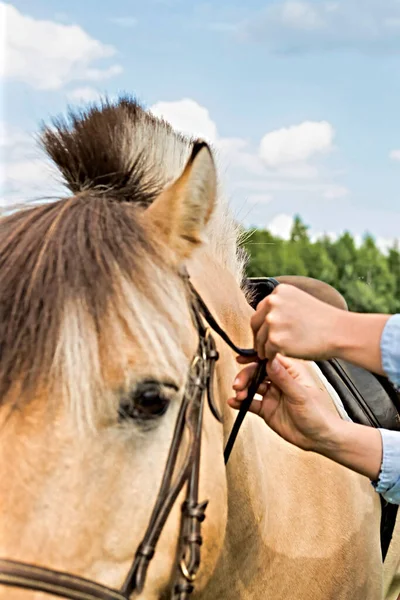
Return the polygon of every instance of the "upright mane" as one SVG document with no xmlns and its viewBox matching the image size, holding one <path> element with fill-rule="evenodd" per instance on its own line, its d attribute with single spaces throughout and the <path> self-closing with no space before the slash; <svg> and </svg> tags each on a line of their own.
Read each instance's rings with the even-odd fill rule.
<svg viewBox="0 0 400 600">
<path fill-rule="evenodd" d="M 11 214 L 0 219 L 0 400 L 4 400 L 13 389 L 19 394 L 30 389 L 34 393 L 38 385 L 47 385 L 62 338 L 68 311 L 71 307 L 90 318 L 94 337 L 104 322 L 112 295 L 119 294 L 122 280 L 133 280 L 137 290 L 146 293 L 145 265 L 159 260 L 159 250 L 143 229 L 140 214 L 157 196 L 163 188 L 179 176 L 195 142 L 174 132 L 167 123 L 144 111 L 137 102 L 129 98 L 123 98 L 114 104 L 106 101 L 81 111 L 69 111 L 67 118 L 56 118 L 50 126 L 42 126 L 41 145 L 58 168 L 73 196 Z M 237 229 L 222 196 L 208 227 L 208 240 L 214 256 L 240 280 L 242 275 L 242 261 L 237 249 Z"/>
<path fill-rule="evenodd" d="M 53 120 L 52 127 L 43 127 L 41 140 L 45 150 L 61 172 L 68 188 L 74 193 L 88 189 L 101 193 L 110 191 L 120 199 L 142 205 L 149 205 L 162 189 L 180 175 L 195 143 L 199 140 L 179 134 L 165 121 L 144 110 L 136 101 L 129 97 L 123 97 L 113 104 L 106 100 L 81 111 L 70 110 L 66 118 L 61 117 Z M 207 240 L 211 247 L 213 256 L 235 275 L 237 281 L 241 282 L 245 260 L 244 253 L 238 249 L 239 230 L 224 195 L 220 192 L 214 213 L 208 225 Z"/>
</svg>

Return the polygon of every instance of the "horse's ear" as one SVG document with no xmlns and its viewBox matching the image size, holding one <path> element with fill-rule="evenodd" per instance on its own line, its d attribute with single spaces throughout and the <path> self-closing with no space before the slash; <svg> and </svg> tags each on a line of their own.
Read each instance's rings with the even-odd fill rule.
<svg viewBox="0 0 400 600">
<path fill-rule="evenodd" d="M 184 260 L 193 252 L 194 248 L 202 243 L 202 234 L 213 210 L 216 199 L 217 189 L 217 174 L 211 151 L 207 144 L 203 142 L 198 142 L 193 145 L 192 153 L 181 176 L 159 195 L 145 213 L 146 218 L 150 219 L 152 224 L 157 226 L 165 241 L 174 253 L 179 261 Z"/>
</svg>

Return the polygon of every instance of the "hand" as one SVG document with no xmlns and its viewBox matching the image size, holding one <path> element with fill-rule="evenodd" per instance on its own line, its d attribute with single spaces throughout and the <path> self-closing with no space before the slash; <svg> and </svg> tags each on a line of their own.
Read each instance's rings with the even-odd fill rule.
<svg viewBox="0 0 400 600">
<path fill-rule="evenodd" d="M 259 389 L 259 393 L 263 396 L 262 401 L 254 400 L 251 405 L 250 411 L 261 416 L 271 428 L 287 441 L 305 450 L 316 450 L 330 439 L 335 429 L 343 423 L 339 416 L 332 408 L 331 400 L 325 388 L 312 377 L 305 363 L 278 355 L 267 367 L 268 377 L 271 383 L 264 382 Z M 248 365 L 238 374 L 233 387 L 236 392 L 236 397 L 229 400 L 229 405 L 239 410 L 242 401 L 246 398 L 249 384 L 256 367 L 256 362 Z"/>
<path fill-rule="evenodd" d="M 294 357 L 317 360 L 332 356 L 337 325 L 339 320 L 348 313 L 331 306 L 290 285 L 280 284 L 272 293 L 259 303 L 256 311 L 251 320 L 251 325 L 254 337 L 254 347 L 260 358 L 273 358 L 277 352 Z"/>
<path fill-rule="evenodd" d="M 333 408 L 331 400 L 325 388 L 314 379 L 308 370 L 305 363 L 277 355 L 273 361 L 268 364 L 268 376 L 271 383 L 264 382 L 259 389 L 259 393 L 263 395 L 262 401 L 253 400 L 250 411 L 261 416 L 271 428 L 287 441 L 303 449 L 317 452 L 367 477 L 373 481 L 377 480 L 381 467 L 383 453 L 381 433 L 377 429 L 342 420 Z M 252 362 L 238 374 L 233 386 L 236 391 L 236 396 L 227 402 L 234 408 L 239 409 L 242 401 L 246 398 L 250 380 L 257 365 Z"/>
</svg>

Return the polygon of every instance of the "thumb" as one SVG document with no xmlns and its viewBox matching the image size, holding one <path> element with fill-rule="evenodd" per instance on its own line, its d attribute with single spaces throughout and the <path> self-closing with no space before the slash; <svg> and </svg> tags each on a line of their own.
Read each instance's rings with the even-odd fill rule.
<svg viewBox="0 0 400 600">
<path fill-rule="evenodd" d="M 304 402 L 304 394 L 302 388 L 289 372 L 285 364 L 281 362 L 278 354 L 272 361 L 267 364 L 267 371 L 269 379 L 275 384 L 288 399 L 291 402 L 300 404 Z"/>
</svg>

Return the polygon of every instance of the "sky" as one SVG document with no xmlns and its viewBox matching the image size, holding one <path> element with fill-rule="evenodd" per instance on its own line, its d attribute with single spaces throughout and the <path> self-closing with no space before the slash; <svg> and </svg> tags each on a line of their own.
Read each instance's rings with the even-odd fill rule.
<svg viewBox="0 0 400 600">
<path fill-rule="evenodd" d="M 400 4 L 399 0 L 238 0 L 211 2 L 188 0 L 116 0 L 17 0 L 0 3 L 0 187 L 0 206 L 10 206 L 61 192 L 59 181 L 37 146 L 35 138 L 41 122 L 66 111 L 68 104 L 80 106 L 97 100 L 103 93 L 114 99 L 121 93 L 131 93 L 155 114 L 165 117 L 178 130 L 207 139 L 215 149 L 221 181 L 237 219 L 246 226 L 267 227 L 275 233 L 287 238 L 294 215 L 300 214 L 314 237 L 326 233 L 334 237 L 349 229 L 359 240 L 367 232 L 372 233 L 383 250 L 400 237 Z"/>
</svg>

